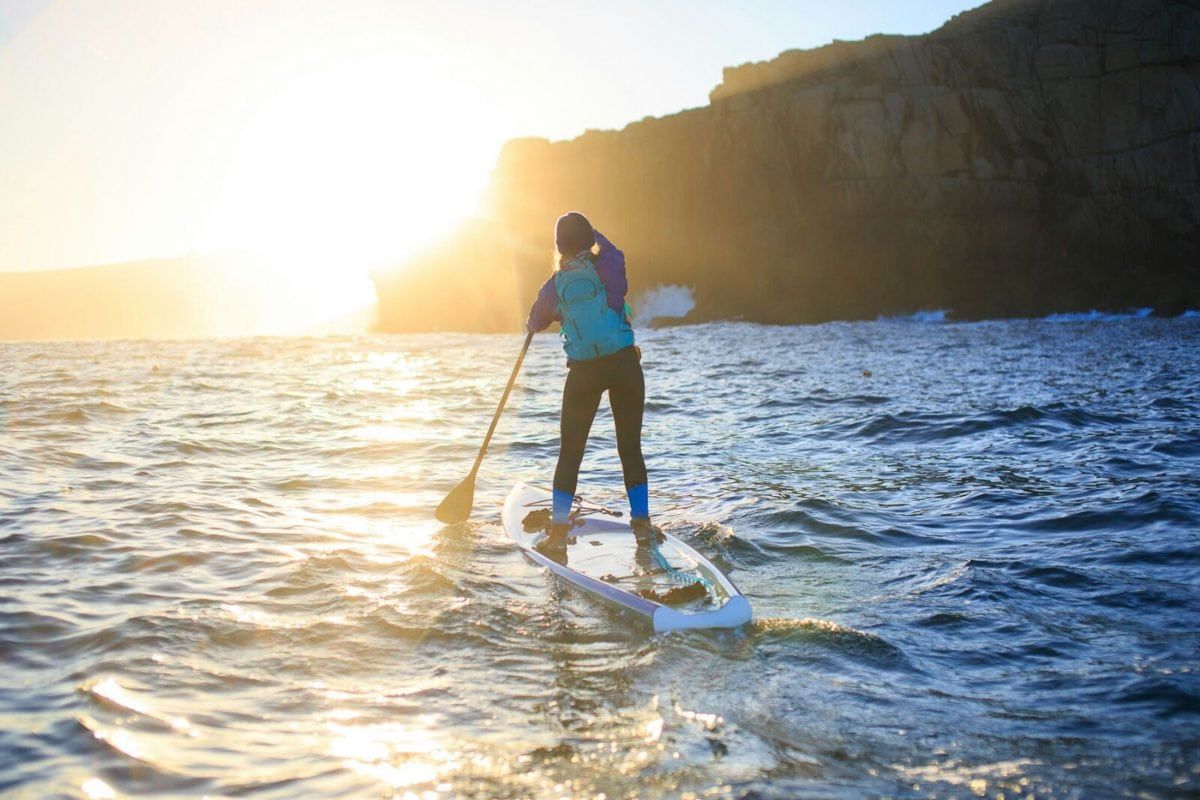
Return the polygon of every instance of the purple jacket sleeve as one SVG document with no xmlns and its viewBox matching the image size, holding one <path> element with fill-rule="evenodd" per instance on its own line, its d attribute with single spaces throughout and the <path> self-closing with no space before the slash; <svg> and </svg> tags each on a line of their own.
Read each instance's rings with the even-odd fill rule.
<svg viewBox="0 0 1200 800">
<path fill-rule="evenodd" d="M 624 254 L 603 235 L 599 231 L 595 231 L 595 237 L 599 247 L 599 253 L 595 260 L 595 270 L 605 287 L 609 306 L 619 314 L 624 314 L 625 299 L 628 289 Z"/>
<path fill-rule="evenodd" d="M 549 326 L 553 321 L 561 319 L 557 311 L 558 300 L 553 275 L 542 286 L 528 316 L 526 327 L 527 331 L 536 332 L 543 330 Z"/>
</svg>

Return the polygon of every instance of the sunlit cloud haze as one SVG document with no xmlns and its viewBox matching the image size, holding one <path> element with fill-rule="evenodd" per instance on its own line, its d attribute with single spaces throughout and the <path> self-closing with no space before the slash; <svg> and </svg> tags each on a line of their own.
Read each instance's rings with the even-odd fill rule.
<svg viewBox="0 0 1200 800">
<path fill-rule="evenodd" d="M 285 261 L 292 275 L 342 273 L 347 297 L 370 293 L 365 276 L 369 264 L 402 258 L 478 208 L 479 199 L 501 144 L 514 136 L 573 137 L 590 128 L 618 128 L 637 119 L 704 104 L 725 66 L 772 57 L 782 50 L 878 32 L 922 32 L 975 3 L 947 0 L 901 7 L 891 2 L 569 2 L 345 2 L 312 4 L 218 0 L 199 2 L 0 2 L 0 271 L 40 269 L 228 251 L 254 251 Z"/>
</svg>

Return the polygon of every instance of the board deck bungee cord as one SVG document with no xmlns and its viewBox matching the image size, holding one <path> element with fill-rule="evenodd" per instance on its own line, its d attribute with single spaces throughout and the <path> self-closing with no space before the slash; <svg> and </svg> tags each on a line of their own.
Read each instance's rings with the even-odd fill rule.
<svg viewBox="0 0 1200 800">
<path fill-rule="evenodd" d="M 575 499 L 565 565 L 556 562 L 534 549 L 546 532 L 526 524 L 529 515 L 550 509 L 552 491 L 520 482 L 511 490 L 503 506 L 502 525 L 507 534 L 529 559 L 583 590 L 646 619 L 656 632 L 687 629 L 739 627 L 752 619 L 751 605 L 728 577 L 694 549 L 666 532 L 662 544 L 639 549 L 631 527 L 621 514 Z M 702 598 L 683 604 L 669 605 L 649 597 L 662 597 L 682 584 L 703 586 Z"/>
</svg>

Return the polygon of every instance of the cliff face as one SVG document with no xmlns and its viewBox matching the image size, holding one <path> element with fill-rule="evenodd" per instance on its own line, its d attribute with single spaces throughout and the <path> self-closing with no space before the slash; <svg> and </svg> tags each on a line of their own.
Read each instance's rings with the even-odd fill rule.
<svg viewBox="0 0 1200 800">
<path fill-rule="evenodd" d="M 1011 316 L 1096 307 L 1154 306 L 1171 313 L 1200 303 L 1200 2 L 1176 0 L 996 0 L 922 37 L 885 36 L 783 54 L 772 61 L 727 69 L 708 106 L 633 124 L 618 132 L 590 132 L 570 142 L 520 139 L 506 145 L 492 179 L 491 201 L 496 217 L 532 260 L 518 255 L 518 297 L 528 297 L 547 270 L 555 216 L 578 208 L 627 251 L 633 288 L 676 282 L 696 287 L 698 306 L 689 319 L 744 318 L 774 323 L 870 317 L 927 308 L 951 308 L 959 316 Z"/>
</svg>

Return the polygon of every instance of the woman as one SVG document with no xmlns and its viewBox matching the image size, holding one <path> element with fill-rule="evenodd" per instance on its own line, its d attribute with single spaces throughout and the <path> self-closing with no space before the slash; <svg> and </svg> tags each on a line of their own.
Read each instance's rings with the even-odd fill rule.
<svg viewBox="0 0 1200 800">
<path fill-rule="evenodd" d="M 568 360 L 568 372 L 562 398 L 560 451 L 554 477 L 551 527 L 548 535 L 538 546 L 539 551 L 560 563 L 565 563 L 569 518 L 586 441 L 603 392 L 608 391 L 616 429 L 616 437 L 631 514 L 631 523 L 639 545 L 648 545 L 652 538 L 662 536 L 650 523 L 646 469 L 640 445 L 644 399 L 644 378 L 625 302 L 628 287 L 623 253 L 594 228 L 582 214 L 572 211 L 557 219 L 555 271 L 542 287 L 528 317 L 527 328 L 531 333 L 543 330 L 556 320 L 562 323 L 561 333 Z"/>
</svg>

